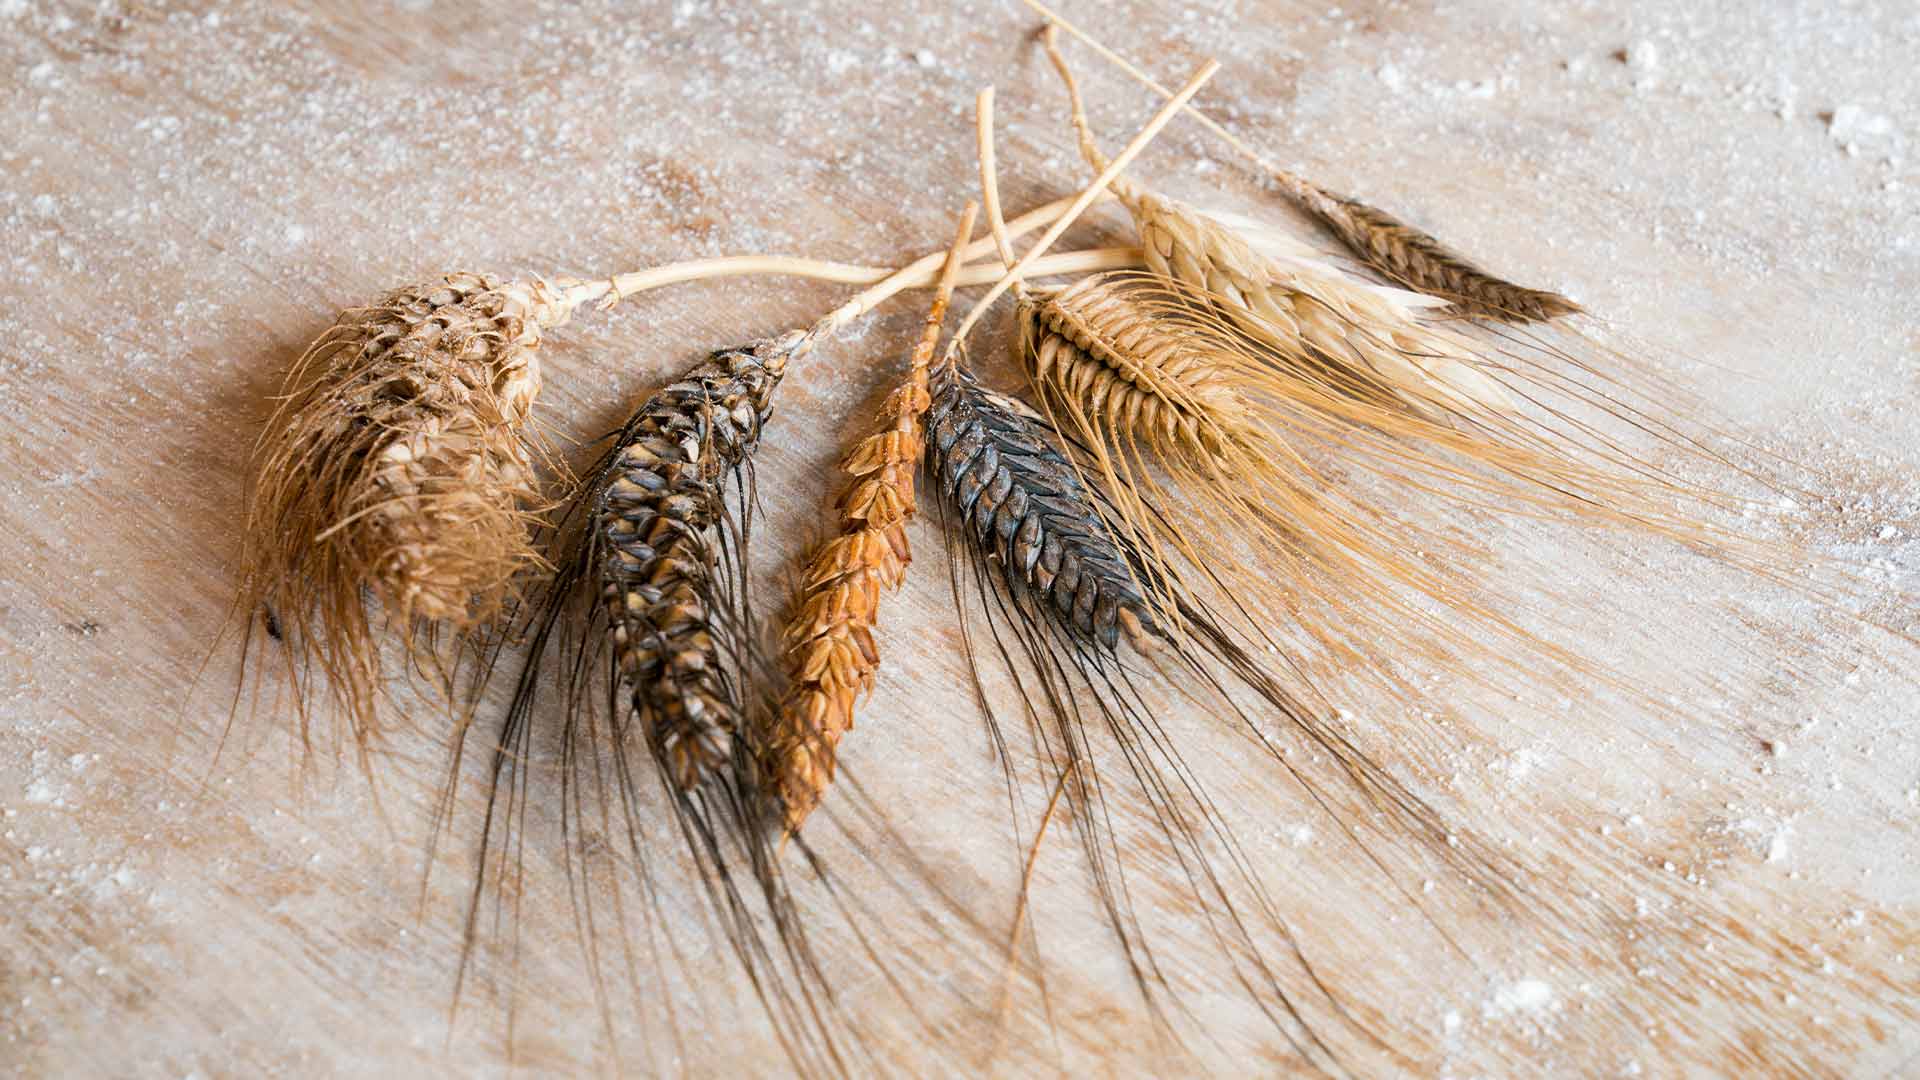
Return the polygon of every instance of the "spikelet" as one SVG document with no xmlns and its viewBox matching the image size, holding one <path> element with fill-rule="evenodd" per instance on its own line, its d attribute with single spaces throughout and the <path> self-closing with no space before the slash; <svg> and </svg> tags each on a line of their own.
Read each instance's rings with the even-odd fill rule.
<svg viewBox="0 0 1920 1080">
<path fill-rule="evenodd" d="M 493 622 L 512 600 L 516 573 L 539 562 L 528 532 L 541 507 L 534 474 L 535 445 L 527 421 L 541 382 L 538 348 L 544 331 L 565 321 L 574 306 L 565 294 L 541 281 L 511 282 L 479 274 L 459 273 L 393 291 L 369 307 L 348 310 L 287 372 L 280 402 L 253 450 L 253 478 L 245 541 L 243 601 L 247 613 L 265 611 L 270 628 L 288 641 L 297 679 L 309 678 L 308 663 L 317 664 L 363 740 L 371 734 L 379 665 L 363 589 L 379 599 L 420 657 L 437 625 L 461 633 Z"/>
<path fill-rule="evenodd" d="M 840 739 L 852 726 L 856 704 L 871 688 L 880 656 L 872 633 L 881 596 L 898 588 L 912 557 L 905 526 L 917 512 L 914 479 L 924 449 L 923 417 L 930 403 L 928 369 L 977 209 L 968 203 L 921 336 L 912 353 L 906 380 L 889 395 L 879 417 L 880 429 L 859 442 L 840 462 L 850 481 L 837 500 L 839 534 L 818 548 L 806 568 L 801 597 L 784 633 L 790 687 L 764 743 L 766 781 L 782 805 L 786 831 L 795 832 L 817 806 L 833 778 Z"/>
<path fill-rule="evenodd" d="M 1542 322 L 1584 311 L 1579 304 L 1557 293 L 1518 285 L 1491 274 L 1426 233 L 1409 226 L 1392 215 L 1353 198 L 1338 195 L 1268 160 L 1204 114 L 1189 107 L 1190 113 L 1208 129 L 1261 166 L 1297 205 L 1338 239 L 1360 261 L 1385 278 L 1425 294 L 1447 300 L 1456 314 L 1515 324 Z M 1048 20 L 1043 35 L 1048 52 L 1077 101 L 1077 89 L 1058 47 L 1055 26 L 1063 27 L 1152 90 L 1168 97 L 1168 92 L 1139 69 L 1035 0 L 1024 1 Z"/>
</svg>

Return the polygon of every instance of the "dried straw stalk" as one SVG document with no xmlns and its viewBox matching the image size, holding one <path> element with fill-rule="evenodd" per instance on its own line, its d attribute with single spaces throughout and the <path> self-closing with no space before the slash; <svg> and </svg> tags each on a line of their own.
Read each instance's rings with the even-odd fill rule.
<svg viewBox="0 0 1920 1080">
<path fill-rule="evenodd" d="M 923 417 L 929 405 L 928 371 L 959 268 L 959 259 L 973 228 L 977 207 L 968 203 L 904 382 L 890 394 L 879 416 L 879 429 L 856 444 L 840 462 L 850 481 L 836 500 L 839 533 L 816 550 L 805 571 L 801 596 L 784 634 L 790 687 L 765 741 L 766 780 L 782 803 L 786 830 L 797 831 L 821 800 L 834 775 L 838 743 L 852 724 L 857 701 L 871 689 L 880 656 L 873 635 L 881 595 L 897 590 L 912 559 L 906 526 L 916 513 L 915 481 L 924 445 Z"/>
<path fill-rule="evenodd" d="M 1262 168 L 1301 209 L 1325 227 L 1364 263 L 1391 280 L 1421 292 L 1449 300 L 1459 313 L 1502 322 L 1529 324 L 1583 312 L 1579 304 L 1555 292 L 1521 286 L 1491 274 L 1435 238 L 1360 200 L 1338 195 L 1278 165 L 1193 106 L 1187 111 L 1210 131 Z M 1036 0 L 1022 1 L 1049 21 L 1045 33 L 1052 48 L 1053 27 L 1062 27 L 1148 88 L 1168 98 L 1172 94 L 1137 67 Z"/>
</svg>

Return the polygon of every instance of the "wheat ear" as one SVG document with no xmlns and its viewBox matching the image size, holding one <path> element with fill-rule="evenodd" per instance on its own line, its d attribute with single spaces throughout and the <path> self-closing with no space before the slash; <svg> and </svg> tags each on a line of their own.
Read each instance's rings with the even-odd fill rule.
<svg viewBox="0 0 1920 1080">
<path fill-rule="evenodd" d="M 1204 212 L 1131 183 L 1120 182 L 1112 188 L 1134 218 L 1148 268 L 1212 297 L 1216 308 L 1244 331 L 1263 340 L 1282 356 L 1341 367 L 1356 390 L 1390 394 L 1424 416 L 1504 414 L 1513 409 L 1512 396 L 1483 369 L 1473 341 L 1422 321 L 1419 314 L 1433 302 L 1414 293 L 1359 282 L 1316 257 L 1311 249 L 1257 223 Z M 1076 80 L 1050 34 L 1046 47 L 1068 91 L 1073 121 L 1084 157 L 1097 170 L 1106 162 L 1090 131 Z"/>
<path fill-rule="evenodd" d="M 251 496 L 243 557 L 246 611 L 264 611 L 294 652 L 296 672 L 315 662 L 344 702 L 358 737 L 369 735 L 379 660 L 362 590 L 370 588 L 409 637 L 422 624 L 440 622 L 460 630 L 492 620 L 509 603 L 516 572 L 539 561 L 527 531 L 540 506 L 528 418 L 541 381 L 538 350 L 543 332 L 566 320 L 574 306 L 544 281 L 510 283 L 480 274 L 454 273 L 439 280 L 395 290 L 369 306 L 349 310 L 296 361 L 285 377 L 278 405 L 253 451 Z"/>
<path fill-rule="evenodd" d="M 1189 103 L 1187 112 L 1214 134 L 1265 171 L 1297 205 L 1341 241 L 1362 262 L 1389 279 L 1426 294 L 1448 299 L 1459 313 L 1510 323 L 1532 323 L 1583 312 L 1581 305 L 1553 291 L 1522 286 L 1493 275 L 1429 235 L 1358 199 L 1337 195 L 1279 165 Z M 1044 34 L 1051 50 L 1055 26 L 1063 28 L 1149 89 L 1167 98 L 1172 93 L 1137 67 L 1036 0 L 1022 0 L 1048 21 Z"/>
<path fill-rule="evenodd" d="M 1046 423 L 1019 400 L 987 389 L 960 365 L 944 364 L 932 370 L 929 463 L 936 480 L 974 540 L 992 551 L 1009 581 L 1030 591 L 1070 629 L 1112 650 L 1123 634 L 1146 649 L 1155 620 L 1121 549 L 1116 545 L 1072 463 L 1053 445 Z"/>
<path fill-rule="evenodd" d="M 1249 347 L 1235 329 L 1207 318 L 1184 285 L 1153 274 L 1098 275 L 1026 298 L 1018 309 L 1018 353 L 1048 418 L 1082 451 L 1080 459 L 1107 492 L 1102 517 L 1162 586 L 1151 598 L 1163 621 L 1176 626 L 1187 565 L 1200 567 L 1255 609 L 1308 633 L 1330 654 L 1357 659 L 1361 640 L 1393 641 L 1400 653 L 1432 652 L 1432 645 L 1407 628 L 1418 623 L 1394 593 L 1408 587 L 1441 599 L 1460 592 L 1451 575 L 1405 556 L 1408 542 L 1444 554 L 1454 546 L 1408 523 L 1385 521 L 1376 509 L 1342 491 L 1305 450 L 1334 445 L 1368 465 L 1381 451 L 1349 431 L 1361 425 L 1388 427 L 1424 424 L 1378 407 L 1366 409 Z M 1442 626 L 1435 631 L 1461 649 L 1468 644 Z"/>
<path fill-rule="evenodd" d="M 914 479 L 925 442 L 922 418 L 929 407 L 929 367 L 977 210 L 971 201 L 966 207 L 904 382 L 889 395 L 879 417 L 879 429 L 856 444 L 840 462 L 850 480 L 837 499 L 839 534 L 818 548 L 806 568 L 801 595 L 784 635 L 790 687 L 763 748 L 767 760 L 766 779 L 782 804 L 786 831 L 796 832 L 816 807 L 833 778 L 840 739 L 851 728 L 858 700 L 871 689 L 879 658 L 873 632 L 881 596 L 898 588 L 912 556 L 905 526 L 917 512 Z"/>
<path fill-rule="evenodd" d="M 716 534 L 726 513 L 722 484 L 748 459 L 771 412 L 771 399 L 803 337 L 794 333 L 753 348 L 721 351 L 653 395 L 625 424 L 594 500 L 590 527 L 600 598 L 617 670 L 643 728 L 676 785 L 690 791 L 728 761 L 740 726 L 738 701 L 725 667 L 716 624 L 719 552 Z"/>
</svg>

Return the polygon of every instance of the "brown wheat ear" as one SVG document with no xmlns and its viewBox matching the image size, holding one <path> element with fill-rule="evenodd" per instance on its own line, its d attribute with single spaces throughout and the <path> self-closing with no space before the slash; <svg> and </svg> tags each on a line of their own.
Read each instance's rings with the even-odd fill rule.
<svg viewBox="0 0 1920 1080">
<path fill-rule="evenodd" d="M 795 334 L 753 348 L 722 351 L 649 399 L 622 430 L 593 499 L 590 548 L 615 665 L 653 749 L 680 790 L 693 790 L 731 760 L 736 742 L 747 735 L 739 721 L 740 705 L 722 647 L 729 634 L 721 625 L 722 531 L 727 510 L 722 485 L 747 463 L 771 410 L 771 400 L 803 335 Z"/>
<path fill-rule="evenodd" d="M 1421 292 L 1451 301 L 1454 310 L 1465 315 L 1512 323 L 1542 322 L 1585 311 L 1577 302 L 1555 292 L 1518 285 L 1487 272 L 1430 235 L 1403 222 L 1389 213 L 1352 198 L 1338 195 L 1274 166 L 1268 170 L 1290 193 L 1297 203 L 1370 267 L 1387 278 Z"/>
<path fill-rule="evenodd" d="M 1296 204 L 1337 238 L 1361 262 L 1388 279 L 1414 290 L 1450 301 L 1456 314 L 1518 324 L 1540 322 L 1583 312 L 1581 305 L 1555 292 L 1518 285 L 1490 273 L 1431 236 L 1364 202 L 1335 194 L 1273 162 L 1190 104 L 1187 111 L 1211 131 L 1262 168 Z M 1035 0 L 1022 0 L 1049 20 L 1042 32 L 1046 47 L 1064 76 L 1071 80 L 1057 46 L 1055 27 L 1062 27 L 1146 86 L 1167 98 L 1172 94 L 1133 65 Z"/>
<path fill-rule="evenodd" d="M 784 632 L 790 686 L 765 740 L 766 778 L 782 806 L 785 830 L 797 831 L 821 800 L 834 775 L 839 740 L 852 726 L 857 700 L 871 688 L 879 658 L 873 632 L 881 594 L 897 589 L 912 558 L 905 527 L 917 512 L 914 476 L 925 444 L 922 419 L 929 406 L 929 366 L 978 208 L 968 203 L 904 382 L 889 395 L 879 417 L 879 429 L 856 444 L 840 463 L 850 480 L 837 500 L 839 534 L 819 547 L 808 563 L 798 605 Z"/>
<path fill-rule="evenodd" d="M 280 402 L 255 447 L 244 553 L 243 601 L 248 612 L 263 610 L 289 646 L 303 709 L 313 664 L 345 706 L 358 738 L 371 735 L 379 659 L 364 594 L 369 589 L 405 634 L 417 661 L 431 653 L 433 625 L 461 632 L 493 621 L 510 602 L 518 571 L 539 561 L 529 535 L 540 508 L 528 418 L 541 382 L 538 352 L 542 332 L 566 320 L 574 305 L 561 291 L 539 281 L 516 282 L 465 272 L 393 291 L 370 306 L 348 310 L 297 360 L 285 377 Z"/>
</svg>

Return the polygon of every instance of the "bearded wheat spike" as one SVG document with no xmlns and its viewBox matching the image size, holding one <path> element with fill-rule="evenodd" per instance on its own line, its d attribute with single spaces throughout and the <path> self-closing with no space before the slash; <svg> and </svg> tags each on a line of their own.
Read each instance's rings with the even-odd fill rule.
<svg viewBox="0 0 1920 1080">
<path fill-rule="evenodd" d="M 840 534 L 817 549 L 806 571 L 801 598 L 784 634 L 790 687 L 763 747 L 768 781 L 782 805 L 786 831 L 797 831 L 821 800 L 834 775 L 839 741 L 852 726 L 857 701 L 871 689 L 879 658 L 872 632 L 881 595 L 897 589 L 912 558 L 905 525 L 916 513 L 914 478 L 925 445 L 922 418 L 930 405 L 928 369 L 978 208 L 971 201 L 964 212 L 921 336 L 912 353 L 907 380 L 890 394 L 880 414 L 880 429 L 856 444 L 840 463 L 850 481 L 837 500 Z"/>
<path fill-rule="evenodd" d="M 771 399 L 791 358 L 806 342 L 804 335 L 792 334 L 749 349 L 722 350 L 652 396 L 624 425 L 598 490 L 592 493 L 590 526 L 602 607 L 606 616 L 615 665 L 643 728 L 674 782 L 683 790 L 693 790 L 729 760 L 739 728 L 739 706 L 724 669 L 716 624 L 718 547 L 716 533 L 726 512 L 722 484 L 752 454 L 771 411 Z"/>
<path fill-rule="evenodd" d="M 1106 494 L 1100 516 L 1138 561 L 1163 624 L 1179 626 L 1185 566 L 1199 566 L 1251 609 L 1312 637 L 1322 654 L 1362 670 L 1373 656 L 1475 656 L 1487 646 L 1449 623 L 1434 621 L 1400 594 L 1409 589 L 1435 599 L 1500 641 L 1527 641 L 1526 633 L 1498 610 L 1472 600 L 1458 582 L 1474 556 L 1446 537 L 1385 515 L 1315 465 L 1314 449 L 1337 446 L 1350 464 L 1425 484 L 1435 479 L 1466 485 L 1468 478 L 1396 452 L 1387 440 L 1398 434 L 1469 452 L 1477 449 L 1449 429 L 1349 398 L 1310 373 L 1278 366 L 1196 305 L 1191 287 L 1153 274 L 1105 274 L 1029 298 L 1020 311 L 1019 354 L 1049 420 L 1063 431 Z M 1604 480 L 1569 464 L 1480 448 L 1482 458 L 1598 487 Z M 1410 559 L 1412 549 L 1434 556 Z"/>
<path fill-rule="evenodd" d="M 1112 650 L 1123 634 L 1146 649 L 1156 620 L 1130 569 L 1131 563 L 1108 531 L 1075 467 L 1053 446 L 1048 425 L 1018 400 L 986 389 L 959 364 L 943 364 L 933 371 L 929 418 L 933 439 L 929 467 L 973 539 L 994 552 L 1009 583 L 1032 591 L 1066 626 Z"/>
<path fill-rule="evenodd" d="M 1521 286 L 1493 275 L 1429 235 L 1362 201 L 1336 194 L 1275 163 L 1190 104 L 1186 110 L 1205 127 L 1262 168 L 1305 211 L 1343 243 L 1353 255 L 1385 277 L 1423 293 L 1449 300 L 1458 313 L 1512 323 L 1539 322 L 1584 311 L 1578 304 L 1559 293 Z M 1048 21 L 1043 32 L 1046 47 L 1064 76 L 1071 80 L 1058 49 L 1055 27 L 1063 28 L 1163 98 L 1172 93 L 1138 68 L 1036 0 L 1022 0 Z"/>
<path fill-rule="evenodd" d="M 410 637 L 421 624 L 439 622 L 460 631 L 491 621 L 510 602 L 517 571 L 538 562 L 528 531 L 539 510 L 528 417 L 541 383 L 538 350 L 543 332 L 567 319 L 574 305 L 543 281 L 511 283 L 475 273 L 455 273 L 435 281 L 394 290 L 369 307 L 348 310 L 296 361 L 286 376 L 279 405 L 253 451 L 253 480 L 243 557 L 246 611 L 262 610 L 295 651 L 297 671 L 316 661 L 346 706 L 358 738 L 370 737 L 378 658 L 361 589 L 370 588 Z"/>
</svg>

